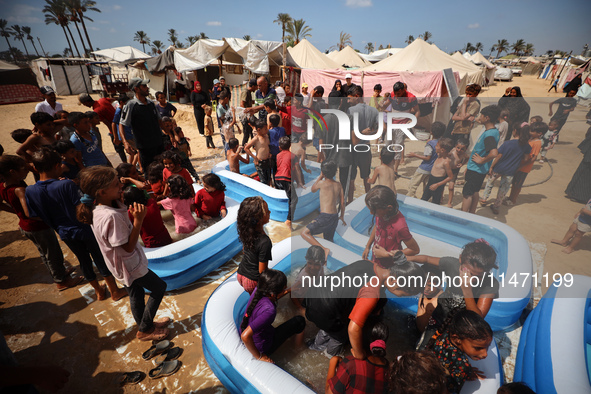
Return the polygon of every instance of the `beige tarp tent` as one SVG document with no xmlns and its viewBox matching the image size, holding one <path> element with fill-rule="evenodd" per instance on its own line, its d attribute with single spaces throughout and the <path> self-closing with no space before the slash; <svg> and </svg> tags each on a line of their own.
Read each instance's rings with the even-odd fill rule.
<svg viewBox="0 0 591 394">
<path fill-rule="evenodd" d="M 340 69 L 344 68 L 337 63 L 329 58 L 312 45 L 308 40 L 304 39 L 294 47 L 290 47 L 287 49 L 289 54 L 298 67 L 302 69 Z"/>
<path fill-rule="evenodd" d="M 340 51 L 329 56 L 332 60 L 346 68 L 359 68 L 367 66 L 371 64 L 370 62 L 364 59 L 350 46 L 346 46 Z"/>
<path fill-rule="evenodd" d="M 480 65 L 486 68 L 485 73 L 486 78 L 489 84 L 493 83 L 494 79 L 495 69 L 496 71 L 497 66 L 493 64 L 488 60 L 479 52 L 475 52 L 470 58 L 471 61 L 477 65 Z"/>
<path fill-rule="evenodd" d="M 410 72 L 443 70 L 449 68 L 459 73 L 460 77 L 459 89 L 462 93 L 467 85 L 473 83 L 483 84 L 484 80 L 484 74 L 482 70 L 475 65 L 469 65 L 456 59 L 439 49 L 436 45 L 428 43 L 421 39 L 417 39 L 397 53 L 375 64 L 363 68 L 364 71 L 406 71 Z"/>
</svg>

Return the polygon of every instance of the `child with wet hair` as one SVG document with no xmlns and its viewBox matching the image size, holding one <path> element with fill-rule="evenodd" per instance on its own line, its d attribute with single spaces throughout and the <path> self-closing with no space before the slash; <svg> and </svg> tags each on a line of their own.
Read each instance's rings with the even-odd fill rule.
<svg viewBox="0 0 591 394">
<path fill-rule="evenodd" d="M 408 352 L 399 357 L 392 365 L 390 376 L 390 390 L 394 393 L 417 394 L 448 394 L 447 387 L 446 372 L 435 355 L 431 352 L 427 351 L 421 351 L 417 352 Z"/>
<path fill-rule="evenodd" d="M 178 175 L 185 179 L 186 183 L 191 186 L 189 191 L 193 197 L 194 195 L 194 191 L 191 185 L 193 184 L 193 180 L 188 170 L 182 167 L 182 158 L 177 152 L 173 151 L 165 151 L 161 156 L 164 167 L 162 175 L 164 184 L 164 190 L 163 194 L 166 196 L 168 195 L 169 191 L 167 180 L 173 175 Z"/>
<path fill-rule="evenodd" d="M 223 219 L 227 213 L 225 202 L 225 193 L 226 188 L 224 184 L 221 180 L 218 175 L 211 173 L 203 176 L 203 188 L 196 193 L 195 198 L 195 211 L 198 217 L 205 221 L 221 216 Z"/>
<path fill-rule="evenodd" d="M 438 298 L 437 304 L 430 317 L 424 316 L 429 322 L 417 346 L 419 350 L 424 349 L 430 338 L 443 323 L 453 309 L 457 307 L 464 308 L 476 312 L 482 317 L 486 316 L 492 305 L 493 299 L 499 297 L 499 283 L 496 278 L 492 277 L 492 270 L 497 267 L 496 262 L 497 252 L 483 239 L 477 239 L 476 241 L 468 243 L 463 248 L 459 258 L 451 257 L 436 257 L 424 255 L 409 256 L 407 260 L 438 267 L 441 271 L 441 275 L 438 279 L 445 276 L 450 277 L 450 282 L 446 281 L 447 288 Z M 460 276 L 462 283 L 458 286 L 454 279 Z M 464 280 L 467 285 L 463 286 Z"/>
<path fill-rule="evenodd" d="M 482 371 L 470 364 L 469 359 L 476 360 L 484 360 L 488 355 L 487 351 L 493 339 L 493 333 L 489 324 L 476 312 L 469 310 L 458 308 L 451 312 L 448 318 L 430 341 L 427 348 L 433 351 L 441 364 L 447 372 L 447 386 L 450 393 L 459 393 L 465 382 L 486 378 Z"/>
<path fill-rule="evenodd" d="M 345 226 L 346 224 L 344 218 L 345 209 L 344 198 L 344 194 L 340 183 L 334 180 L 337 170 L 337 165 L 333 162 L 323 162 L 321 166 L 321 174 L 311 188 L 312 193 L 319 191 L 320 209 L 320 213 L 317 218 L 307 225 L 302 234 L 302 238 L 312 245 L 323 246 L 313 236 L 322 233 L 325 240 L 332 242 L 338 224 L 339 218 Z M 330 250 L 324 247 L 326 257 L 328 257 Z"/>
<path fill-rule="evenodd" d="M 156 199 L 162 199 L 164 190 L 163 174 L 164 166 L 160 161 L 154 161 L 148 166 L 147 173 L 147 180 L 149 183 L 151 190 L 154 195 Z"/>
<path fill-rule="evenodd" d="M 192 213 L 194 209 L 193 197 L 194 199 L 193 189 L 181 175 L 171 175 L 166 181 L 169 192 L 168 197 L 163 200 L 157 202 L 163 209 L 172 210 L 175 222 L 175 230 L 177 234 L 186 234 L 190 233 L 196 229 L 197 223 Z"/>
<path fill-rule="evenodd" d="M 129 163 L 121 163 L 116 168 L 120 181 L 123 185 L 124 188 L 129 185 L 133 185 L 140 189 L 145 189 L 149 187 L 146 183 L 145 178 L 138 173 L 136 166 Z"/>
<path fill-rule="evenodd" d="M 268 269 L 268 263 L 272 258 L 271 254 L 272 244 L 271 240 L 266 234 L 264 230 L 264 225 L 268 223 L 270 218 L 270 212 L 267 203 L 259 196 L 245 198 L 240 205 L 237 216 L 237 225 L 239 241 L 243 244 L 243 257 L 237 272 L 237 279 L 241 286 L 251 295 L 256 287 L 261 273 Z"/>
<path fill-rule="evenodd" d="M 339 356 L 333 356 L 330 361 L 327 375 L 325 391 L 328 393 L 346 393 L 350 392 L 369 393 L 388 393 L 388 377 L 389 363 L 386 357 L 386 341 L 388 340 L 389 332 L 388 326 L 384 323 L 375 319 L 368 321 L 364 327 L 365 338 L 369 337 L 369 340 L 365 340 L 366 354 L 370 355 L 362 360 L 354 357 L 350 355 L 343 358 Z"/>
<path fill-rule="evenodd" d="M 146 215 L 141 226 L 140 235 L 145 247 L 150 248 L 165 246 L 173 242 L 171 237 L 163 221 L 159 207 L 155 199 L 149 198 L 143 190 L 132 185 L 128 185 L 123 192 L 123 202 L 128 208 L 129 217 L 132 222 L 134 221 L 132 210 L 135 204 L 143 204 L 146 208 Z"/>
</svg>

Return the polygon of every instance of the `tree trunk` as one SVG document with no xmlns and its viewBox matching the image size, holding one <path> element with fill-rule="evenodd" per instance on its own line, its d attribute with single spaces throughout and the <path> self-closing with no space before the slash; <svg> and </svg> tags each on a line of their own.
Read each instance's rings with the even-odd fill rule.
<svg viewBox="0 0 591 394">
<path fill-rule="evenodd" d="M 47 57 L 48 56 L 47 51 L 46 53 L 43 47 L 40 39 L 39 38 L 38 36 L 37 39 L 40 45 L 42 50 L 43 56 Z"/>
<path fill-rule="evenodd" d="M 83 14 L 80 12 L 78 12 L 78 14 L 80 18 L 87 41 L 87 42 L 89 46 L 92 57 L 96 60 L 96 56 L 91 52 L 94 52 L 87 30 L 85 25 L 84 18 Z"/>
<path fill-rule="evenodd" d="M 39 53 L 38 52 L 34 43 L 34 40 L 31 38 L 30 40 L 38 57 L 40 57 Z"/>
<path fill-rule="evenodd" d="M 66 31 L 65 27 L 62 25 L 61 24 L 64 33 L 66 37 L 68 45 L 68 46 L 70 49 L 72 55 L 73 57 L 73 49 L 69 38 Z"/>
<path fill-rule="evenodd" d="M 78 48 L 75 42 L 74 38 L 68 25 L 65 26 L 69 34 L 73 44 L 74 44 L 74 47 L 76 50 L 78 57 L 81 58 L 81 56 Z"/>
<path fill-rule="evenodd" d="M 145 43 L 143 42 L 142 41 L 143 51 L 145 54 Z"/>
<path fill-rule="evenodd" d="M 20 39 L 23 44 L 27 57 L 28 58 L 29 58 L 29 54 L 26 46 L 24 38 L 22 38 Z"/>
<path fill-rule="evenodd" d="M 15 63 L 17 62 L 16 57 L 12 49 L 12 47 L 8 39 L 8 37 L 5 37 L 6 40 L 9 48 L 9 51 L 12 56 Z"/>
<path fill-rule="evenodd" d="M 81 41 L 83 48 L 85 56 L 83 57 L 86 57 L 88 52 L 87 51 L 86 46 L 83 39 L 78 25 L 77 22 L 74 22 L 75 25 Z"/>
</svg>

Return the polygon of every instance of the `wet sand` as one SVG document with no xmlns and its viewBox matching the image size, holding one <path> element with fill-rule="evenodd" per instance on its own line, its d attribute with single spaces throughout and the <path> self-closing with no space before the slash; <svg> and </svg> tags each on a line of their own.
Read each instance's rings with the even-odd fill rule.
<svg viewBox="0 0 591 394">
<path fill-rule="evenodd" d="M 240 254 L 219 269 L 185 289 L 167 293 L 159 313 L 173 318 L 170 340 L 184 349 L 181 370 L 172 376 L 158 380 L 147 379 L 137 386 L 119 388 L 117 381 L 119 372 L 138 370 L 147 372 L 154 367 L 151 361 L 144 361 L 140 356 L 150 345 L 135 340 L 135 329 L 127 297 L 119 301 L 94 301 L 94 293 L 88 284 L 61 292 L 56 290 L 32 243 L 19 233 L 16 216 L 0 211 L 0 289 L 0 328 L 20 364 L 57 364 L 73 372 L 64 392 L 111 393 L 160 392 L 195 392 L 216 393 L 225 391 L 206 364 L 201 347 L 201 315 L 206 301 L 215 288 L 236 269 Z M 591 236 L 585 236 L 576 251 L 567 256 L 561 252 L 562 246 L 549 243 L 551 238 L 562 238 L 581 204 L 565 198 L 564 191 L 582 157 L 577 147 L 588 128 L 584 117 L 589 108 L 579 106 L 571 115 L 561 135 L 561 140 L 548 155 L 553 173 L 550 179 L 538 185 L 524 188 L 516 206 L 509 209 L 502 205 L 500 215 L 493 215 L 488 207 L 478 208 L 477 214 L 495 218 L 516 229 L 530 242 L 541 245 L 545 272 L 591 275 Z M 517 78 L 511 83 L 498 83 L 480 94 L 482 99 L 500 97 L 507 86 L 519 85 L 532 106 L 531 115 L 541 114 L 547 122 L 548 97 L 556 99 L 564 94 L 546 93 L 550 82 L 527 76 Z M 223 151 L 206 149 L 204 138 L 199 136 L 190 106 L 179 105 L 177 121 L 191 141 L 192 161 L 199 175 L 206 174 L 213 164 L 223 160 Z M 35 107 L 34 103 L 1 106 L 2 130 L 0 141 L 6 153 L 13 154 L 19 145 L 10 138 L 10 130 L 30 126 L 29 116 Z M 551 175 L 550 165 L 536 163 L 525 184 L 542 182 Z M 271 222 L 266 228 L 273 241 L 277 242 L 291 235 L 283 223 Z M 74 96 L 57 98 L 68 111 L 85 110 Z M 114 163 L 118 162 L 105 128 L 100 125 L 105 150 Z M 412 158 L 401 167 L 401 174 L 410 177 L 420 162 Z M 407 151 L 422 151 L 425 143 L 419 141 L 406 143 Z M 76 259 L 62 243 L 65 259 L 72 265 L 77 266 Z M 401 179 L 396 184 L 399 193 L 406 193 L 409 180 Z M 453 205 L 458 209 L 461 202 L 461 187 L 457 187 Z M 315 215 L 296 223 L 296 234 Z M 357 180 L 355 196 L 363 194 L 363 185 Z M 221 138 L 216 134 L 213 139 L 217 146 L 221 146 Z M 30 175 L 27 181 L 30 185 L 34 180 Z M 380 164 L 375 157 L 373 165 Z"/>
</svg>

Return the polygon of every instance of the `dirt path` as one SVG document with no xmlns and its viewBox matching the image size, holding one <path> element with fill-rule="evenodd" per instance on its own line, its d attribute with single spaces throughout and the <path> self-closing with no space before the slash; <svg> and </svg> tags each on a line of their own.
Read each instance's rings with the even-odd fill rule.
<svg viewBox="0 0 591 394">
<path fill-rule="evenodd" d="M 208 393 L 224 392 L 223 388 L 207 366 L 201 348 L 201 315 L 207 298 L 223 279 L 233 271 L 240 256 L 186 289 L 168 293 L 160 311 L 176 320 L 171 326 L 173 342 L 184 349 L 182 369 L 174 376 L 155 381 L 147 379 L 139 386 L 120 389 L 116 383 L 119 371 L 149 370 L 154 364 L 142 360 L 141 355 L 150 345 L 133 340 L 135 333 L 127 299 L 114 303 L 109 300 L 98 302 L 93 300 L 92 290 L 86 297 L 81 294 L 90 289 L 88 285 L 57 293 L 33 245 L 20 234 L 15 216 L 0 211 L 0 328 L 21 364 L 58 364 L 73 372 L 65 392 L 127 392 L 183 392 L 196 391 Z M 549 180 L 541 184 L 523 189 L 518 205 L 509 209 L 503 206 L 499 215 L 494 216 L 489 208 L 479 208 L 476 214 L 495 218 L 518 230 L 528 241 L 547 244 L 544 270 L 551 274 L 558 272 L 591 275 L 591 237 L 587 235 L 572 255 L 561 254 L 562 247 L 548 243 L 551 238 L 562 237 L 581 204 L 565 198 L 564 191 L 582 157 L 577 148 L 587 129 L 584 118 L 588 108 L 578 107 L 572 114 L 558 144 L 548 155 L 553 173 Z M 206 173 L 211 166 L 222 159 L 221 150 L 206 150 L 204 139 L 198 135 L 191 108 L 182 104 L 176 120 L 191 140 L 194 164 L 200 174 Z M 10 138 L 10 130 L 30 126 L 29 116 L 34 108 L 34 103 L 1 106 L 2 123 L 0 141 L 6 153 L 13 154 L 19 145 Z M 527 76 L 515 79 L 532 106 L 532 115 L 541 114 L 547 122 L 547 106 L 550 98 L 560 98 L 562 94 L 547 94 L 548 83 Z M 552 173 L 549 164 L 537 164 L 525 183 L 534 183 L 546 179 Z M 268 229 L 275 243 L 290 235 L 282 224 L 271 222 Z M 509 83 L 500 83 L 480 93 L 482 100 L 500 97 Z M 76 102 L 75 96 L 57 98 L 67 111 L 86 110 Z M 104 126 L 100 126 L 106 152 L 116 162 L 115 155 Z M 402 168 L 402 175 L 411 176 L 419 162 L 411 159 Z M 410 142 L 405 148 L 410 151 L 422 151 L 425 142 Z M 405 193 L 409 181 L 403 179 L 397 182 L 398 192 Z M 73 265 L 78 265 L 67 248 L 62 246 L 66 259 Z M 454 202 L 457 209 L 461 201 L 461 188 L 457 188 Z M 358 181 L 356 195 L 361 195 L 363 186 Z M 220 136 L 213 137 L 216 145 L 221 146 Z M 28 183 L 34 182 L 30 175 Z"/>
</svg>

